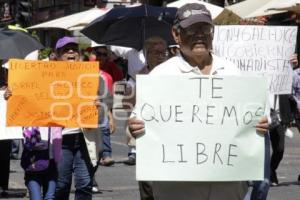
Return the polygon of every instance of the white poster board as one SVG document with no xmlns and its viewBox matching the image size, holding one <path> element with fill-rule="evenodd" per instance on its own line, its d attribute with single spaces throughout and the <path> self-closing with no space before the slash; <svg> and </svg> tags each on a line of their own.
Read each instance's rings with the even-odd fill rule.
<svg viewBox="0 0 300 200">
<path fill-rule="evenodd" d="M 229 76 L 225 77 L 193 76 L 160 76 L 138 75 L 137 80 L 137 103 L 135 111 L 137 117 L 145 122 L 145 134 L 137 139 L 137 159 L 136 172 L 137 180 L 176 181 L 227 181 L 250 180 L 262 180 L 264 175 L 264 137 L 256 132 L 255 126 L 260 118 L 264 115 L 267 81 L 262 77 L 237 77 Z"/>
<path fill-rule="evenodd" d="M 22 131 L 22 127 L 6 127 L 6 114 L 7 104 L 5 99 L 4 101 L 4 91 L 0 90 L 0 140 L 13 139 L 21 139 L 23 138 Z"/>
<path fill-rule="evenodd" d="M 215 26 L 213 45 L 213 50 L 216 55 L 223 57 L 235 63 L 244 74 L 259 74 L 268 77 L 268 91 L 272 94 L 290 94 L 292 85 L 292 67 L 290 61 L 291 57 L 295 50 L 297 31 L 297 27 L 291 26 L 263 26 L 241 25 L 231 25 L 229 26 Z"/>
</svg>

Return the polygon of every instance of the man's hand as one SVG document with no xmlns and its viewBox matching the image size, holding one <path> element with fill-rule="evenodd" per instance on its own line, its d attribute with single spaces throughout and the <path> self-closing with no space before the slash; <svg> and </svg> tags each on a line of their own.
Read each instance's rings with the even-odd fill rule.
<svg viewBox="0 0 300 200">
<path fill-rule="evenodd" d="M 128 125 L 129 131 L 132 135 L 133 137 L 137 137 L 145 133 L 145 126 L 143 121 L 141 120 L 136 119 L 136 117 L 135 117 L 128 119 Z"/>
<path fill-rule="evenodd" d="M 290 60 L 293 67 L 293 68 L 297 68 L 299 63 L 298 62 L 298 58 L 296 53 L 294 53 L 291 58 Z"/>
<path fill-rule="evenodd" d="M 4 99 L 7 100 L 12 96 L 12 91 L 7 87 L 4 94 Z"/>
<path fill-rule="evenodd" d="M 94 104 L 97 108 L 98 109 L 102 108 L 101 107 L 101 103 L 102 103 L 99 98 L 98 98 L 94 100 Z"/>
<path fill-rule="evenodd" d="M 268 129 L 269 126 L 267 117 L 265 116 L 263 116 L 260 120 L 256 126 L 256 130 L 261 133 L 263 134 L 267 133 Z"/>
</svg>

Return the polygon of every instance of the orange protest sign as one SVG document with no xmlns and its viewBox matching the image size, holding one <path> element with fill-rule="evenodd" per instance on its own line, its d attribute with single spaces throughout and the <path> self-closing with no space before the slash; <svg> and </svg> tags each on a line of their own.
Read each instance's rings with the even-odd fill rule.
<svg viewBox="0 0 300 200">
<path fill-rule="evenodd" d="M 99 62 L 75 62 L 53 61 L 33 61 L 13 59 L 9 61 L 9 68 L 8 85 L 12 92 L 12 96 L 8 99 L 7 120 L 7 126 L 52 126 L 75 127 L 82 127 L 89 128 L 96 127 L 98 123 L 98 111 L 95 102 L 97 95 L 99 80 Z"/>
</svg>

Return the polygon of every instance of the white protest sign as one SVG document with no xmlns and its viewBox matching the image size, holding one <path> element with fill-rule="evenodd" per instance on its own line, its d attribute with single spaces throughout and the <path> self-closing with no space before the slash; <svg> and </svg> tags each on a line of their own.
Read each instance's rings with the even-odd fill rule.
<svg viewBox="0 0 300 200">
<path fill-rule="evenodd" d="M 267 82 L 265 77 L 239 77 L 229 76 L 225 77 L 207 76 L 163 76 L 139 75 L 137 79 L 137 103 L 135 111 L 137 117 L 145 122 L 145 134 L 137 139 L 137 161 L 136 172 L 137 180 L 170 181 L 227 181 L 250 180 L 262 180 L 264 175 L 264 137 L 256 132 L 255 126 L 260 118 L 264 115 Z"/>
<path fill-rule="evenodd" d="M 295 50 L 297 31 L 297 27 L 289 26 L 265 26 L 235 25 L 231 26 L 216 26 L 215 28 L 213 44 L 213 50 L 216 55 L 223 57 L 234 62 L 244 74 L 260 74 L 268 77 L 268 91 L 273 94 L 290 94 L 292 85 L 292 76 L 293 72 L 290 60 Z"/>
<path fill-rule="evenodd" d="M 13 139 L 22 139 L 23 137 L 22 132 L 22 128 L 20 127 L 6 127 L 6 114 L 7 104 L 5 99 L 4 101 L 4 91 L 1 90 L 0 93 L 0 140 Z"/>
</svg>

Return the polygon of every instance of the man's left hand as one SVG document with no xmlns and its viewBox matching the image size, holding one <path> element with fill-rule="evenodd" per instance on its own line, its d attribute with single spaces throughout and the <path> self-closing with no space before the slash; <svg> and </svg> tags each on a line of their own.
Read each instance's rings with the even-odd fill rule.
<svg viewBox="0 0 300 200">
<path fill-rule="evenodd" d="M 293 67 L 293 68 L 297 68 L 299 63 L 298 61 L 298 57 L 296 53 L 294 53 L 291 58 L 290 60 Z"/>
<path fill-rule="evenodd" d="M 269 119 L 265 116 L 263 116 L 255 127 L 256 127 L 256 129 L 258 132 L 263 134 L 267 133 L 269 125 L 268 120 Z"/>
</svg>

